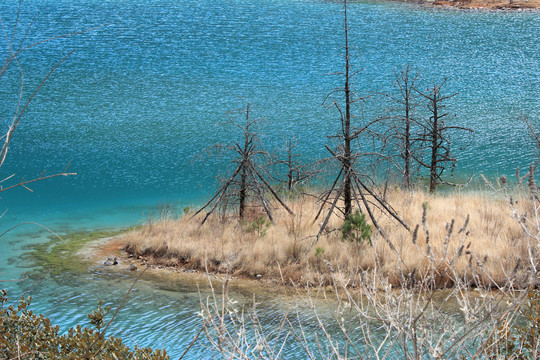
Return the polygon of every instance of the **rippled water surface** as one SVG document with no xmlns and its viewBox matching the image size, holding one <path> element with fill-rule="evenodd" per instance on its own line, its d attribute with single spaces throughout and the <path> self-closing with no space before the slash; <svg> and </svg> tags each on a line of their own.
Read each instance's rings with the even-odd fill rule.
<svg viewBox="0 0 540 360">
<path fill-rule="evenodd" d="M 328 74 L 341 70 L 342 26 L 340 2 L 308 0 L 173 0 L 79 0 L 24 0 L 16 42 L 21 40 L 34 15 L 27 42 L 101 26 L 98 30 L 44 44 L 25 52 L 19 59 L 25 75 L 24 97 L 28 97 L 50 68 L 71 50 L 76 50 L 44 86 L 30 106 L 18 128 L 2 172 L 2 178 L 16 173 L 15 179 L 36 177 L 44 168 L 49 172 L 61 171 L 68 163 L 77 176 L 50 180 L 32 185 L 33 193 L 20 188 L 2 194 L 1 209 L 9 209 L 0 221 L 3 231 L 24 221 L 38 222 L 58 232 L 127 226 L 143 222 L 150 211 L 163 202 L 182 206 L 198 203 L 214 190 L 216 173 L 227 170 L 223 159 L 196 156 L 206 147 L 235 139 L 236 134 L 226 125 L 227 112 L 241 107 L 246 99 L 256 108 L 255 116 L 266 119 L 262 140 L 267 148 L 279 148 L 287 137 L 296 136 L 306 160 L 324 156 L 327 136 L 336 130 L 336 113 L 321 105 L 327 94 L 339 84 L 339 78 Z M 465 174 L 512 174 L 516 166 L 526 167 L 536 155 L 520 117 L 526 114 L 534 124 L 540 120 L 540 14 L 536 12 L 511 13 L 440 10 L 387 2 L 361 2 L 350 4 L 350 31 L 357 69 L 363 69 L 354 82 L 359 94 L 366 96 L 391 90 L 395 70 L 410 63 L 420 70 L 427 85 L 447 77 L 446 91 L 460 93 L 448 104 L 455 124 L 475 129 L 473 142 L 457 140 L 458 172 Z M 176 355 L 197 332 L 198 295 L 192 285 L 171 292 L 142 282 L 116 326 L 142 345 L 163 346 Z M 89 272 L 76 277 L 67 274 L 65 281 L 44 279 L 33 291 L 37 306 L 65 327 L 84 320 L 84 313 L 94 308 L 98 297 L 117 304 L 133 279 Z M 42 240 L 43 236 L 34 225 L 25 225 L 1 238 L 0 277 L 13 280 L 29 269 L 17 257 L 28 244 Z M 4 129 L 15 111 L 20 76 L 14 67 L 0 81 L 0 117 Z M 0 11 L 5 29 L 12 29 L 18 1 L 2 1 Z M 365 117 L 381 113 L 384 104 L 368 100 Z M 29 284 L 4 283 L 17 294 Z M 4 52 L 6 40 L 0 40 Z"/>
</svg>

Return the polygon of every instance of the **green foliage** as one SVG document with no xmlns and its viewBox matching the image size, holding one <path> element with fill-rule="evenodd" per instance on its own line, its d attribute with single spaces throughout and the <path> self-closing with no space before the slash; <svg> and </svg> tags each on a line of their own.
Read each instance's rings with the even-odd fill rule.
<svg viewBox="0 0 540 360">
<path fill-rule="evenodd" d="M 266 230 L 270 227 L 271 223 L 272 222 L 268 220 L 262 215 L 261 215 L 246 226 L 246 231 L 249 233 L 256 233 L 258 237 L 262 237 L 266 235 Z"/>
<path fill-rule="evenodd" d="M 537 359 L 540 355 L 540 291 L 537 289 L 530 289 L 528 293 L 528 297 L 527 301 L 521 304 L 517 309 L 522 316 L 521 322 L 513 322 L 503 321 L 487 344 L 485 354 L 487 359 L 514 359 L 518 360 L 533 359 Z"/>
<path fill-rule="evenodd" d="M 342 239 L 354 242 L 362 243 L 366 240 L 368 240 L 371 246 L 371 238 L 372 230 L 370 225 L 366 222 L 365 215 L 356 210 L 355 214 L 350 214 L 345 220 L 341 228 L 342 232 Z"/>
<path fill-rule="evenodd" d="M 315 252 L 315 256 L 322 256 L 320 255 L 324 254 L 325 250 L 324 248 L 320 247 L 316 247 Z"/>
<path fill-rule="evenodd" d="M 190 211 L 191 210 L 189 206 L 187 206 L 183 208 L 183 212 L 184 214 L 188 214 Z"/>
<path fill-rule="evenodd" d="M 109 308 L 103 310 L 101 301 L 96 310 L 89 314 L 90 322 L 96 329 L 78 326 L 72 328 L 64 335 L 59 335 L 59 327 L 52 325 L 49 319 L 40 314 L 36 315 L 29 309 L 31 298 L 19 300 L 16 305 L 5 306 L 8 300 L 6 291 L 2 290 L 0 296 L 0 359 L 102 359 L 106 360 L 121 359 L 139 359 L 164 360 L 169 358 L 165 351 L 136 347 L 132 350 L 122 343 L 121 339 L 113 337 L 105 337 L 102 330 Z"/>
</svg>

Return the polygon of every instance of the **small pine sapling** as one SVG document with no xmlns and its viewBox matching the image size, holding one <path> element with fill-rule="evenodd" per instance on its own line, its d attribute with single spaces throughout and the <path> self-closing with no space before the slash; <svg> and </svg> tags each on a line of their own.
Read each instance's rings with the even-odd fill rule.
<svg viewBox="0 0 540 360">
<path fill-rule="evenodd" d="M 342 239 L 354 242 L 362 243 L 368 239 L 370 245 L 372 245 L 371 240 L 372 229 L 370 225 L 366 222 L 365 215 L 356 210 L 354 214 L 350 214 L 345 220 L 341 228 L 342 232 Z"/>
</svg>

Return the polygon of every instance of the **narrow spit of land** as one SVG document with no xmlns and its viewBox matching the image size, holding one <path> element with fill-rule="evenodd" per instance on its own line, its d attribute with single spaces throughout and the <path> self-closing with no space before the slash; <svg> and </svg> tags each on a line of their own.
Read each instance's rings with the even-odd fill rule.
<svg viewBox="0 0 540 360">
<path fill-rule="evenodd" d="M 331 285 L 335 280 L 354 288 L 362 278 L 359 274 L 375 271 L 396 286 L 402 286 L 404 280 L 415 281 L 434 273 L 444 278 L 440 283 L 450 287 L 456 278 L 478 285 L 492 284 L 504 285 L 512 273 L 514 281 L 519 278 L 520 268 L 524 271 L 530 255 L 528 251 L 531 241 L 514 215 L 530 212 L 532 204 L 524 197 L 510 205 L 502 193 L 456 193 L 432 196 L 423 192 L 404 192 L 396 190 L 386 194 L 389 202 L 414 231 L 408 231 L 382 213 L 375 214 L 381 227 L 387 235 L 387 240 L 374 231 L 370 239 L 359 242 L 344 239 L 341 227 L 344 221 L 337 216 L 332 216 L 326 231 L 315 241 L 322 218 L 314 222 L 318 204 L 311 196 L 297 196 L 288 201 L 296 216 L 292 217 L 284 211 L 280 213 L 276 205 L 275 225 L 271 225 L 260 211 L 254 209 L 245 221 L 240 223 L 233 217 L 225 219 L 213 215 L 202 227 L 198 217 L 192 218 L 189 213 L 178 217 L 167 215 L 114 239 L 114 246 L 104 242 L 101 247 L 108 250 L 98 252 L 102 258 L 116 254 L 123 257 L 123 268 L 132 263 L 141 269 L 143 265 L 180 273 L 208 272 L 259 281 L 263 284 Z"/>
</svg>

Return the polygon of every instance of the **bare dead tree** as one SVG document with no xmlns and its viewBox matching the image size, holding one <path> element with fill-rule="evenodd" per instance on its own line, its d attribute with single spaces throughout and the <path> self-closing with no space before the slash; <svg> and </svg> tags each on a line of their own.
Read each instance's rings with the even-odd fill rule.
<svg viewBox="0 0 540 360">
<path fill-rule="evenodd" d="M 537 153 L 537 158 L 540 158 L 540 132 L 533 126 L 528 117 L 524 116 L 522 116 L 522 121 L 526 124 L 529 136 L 533 142 L 535 146 Z"/>
<path fill-rule="evenodd" d="M 353 169 L 353 158 L 351 150 L 351 142 L 356 138 L 351 135 L 351 106 L 353 101 L 351 91 L 351 77 L 355 75 L 352 71 L 352 66 L 350 56 L 350 52 L 348 34 L 347 5 L 347 0 L 344 0 L 344 10 L 345 56 L 345 71 L 344 75 L 345 79 L 344 89 L 345 105 L 345 115 L 340 111 L 342 128 L 343 150 L 343 155 L 341 161 L 344 172 L 343 185 L 344 209 L 344 215 L 347 216 L 352 213 L 352 187 L 351 180 Z M 335 103 L 339 111 L 339 106 Z"/>
<path fill-rule="evenodd" d="M 344 112 L 338 101 L 334 99 L 333 104 L 337 110 L 340 116 L 341 130 L 339 134 L 335 136 L 341 143 L 338 148 L 338 151 L 331 150 L 327 145 L 327 148 L 333 157 L 339 161 L 341 169 L 336 180 L 331 188 L 330 192 L 335 188 L 341 177 L 342 183 L 338 196 L 343 196 L 344 209 L 343 213 L 345 217 L 349 216 L 352 212 L 353 202 L 353 184 L 352 180 L 353 176 L 353 165 L 356 159 L 352 151 L 352 142 L 360 136 L 361 130 L 354 131 L 351 125 L 352 114 L 351 109 L 352 105 L 361 99 L 356 98 L 351 86 L 352 78 L 358 73 L 353 71 L 353 66 L 351 62 L 350 49 L 349 43 L 347 11 L 347 0 L 344 0 L 343 6 L 344 20 L 344 71 L 336 74 L 343 76 L 344 83 L 344 87 L 333 92 L 339 92 L 343 94 L 343 99 L 345 103 L 345 107 Z"/>
<path fill-rule="evenodd" d="M 272 164 L 275 173 L 274 180 L 290 192 L 299 184 L 304 183 L 308 181 L 319 174 L 321 170 L 318 166 L 319 162 L 313 163 L 304 163 L 299 160 L 301 154 L 297 153 L 295 150 L 298 144 L 298 138 L 293 137 L 286 140 L 285 146 L 282 149 L 285 155 L 280 155 L 274 154 Z"/>
<path fill-rule="evenodd" d="M 268 153 L 260 148 L 260 143 L 259 134 L 256 130 L 256 126 L 260 121 L 260 119 L 250 119 L 251 107 L 249 103 L 246 103 L 246 107 L 240 110 L 244 115 L 244 122 L 240 123 L 231 118 L 231 124 L 237 127 L 242 133 L 242 142 L 228 145 L 218 145 L 213 148 L 230 150 L 235 156 L 231 162 L 237 166 L 231 176 L 223 180 L 221 186 L 211 199 L 200 209 L 193 215 L 195 216 L 207 208 L 208 210 L 202 221 L 201 225 L 205 223 L 208 217 L 221 205 L 225 212 L 230 202 L 237 202 L 238 206 L 238 216 L 239 220 L 244 220 L 246 209 L 249 200 L 254 200 L 262 206 L 267 214 L 270 221 L 274 222 L 270 206 L 266 198 L 266 194 L 270 193 L 292 216 L 292 211 L 282 200 L 277 193 L 266 179 L 265 171 L 261 165 L 264 162 L 259 158 L 268 156 Z"/>
<path fill-rule="evenodd" d="M 350 52 L 347 12 L 347 0 L 343 1 L 344 24 L 344 71 L 338 73 L 344 79 L 344 87 L 333 91 L 344 95 L 345 110 L 336 99 L 333 103 L 340 116 L 341 129 L 339 133 L 330 137 L 338 140 L 339 144 L 335 150 L 326 145 L 331 157 L 339 163 L 339 172 L 329 190 L 323 193 L 320 199 L 321 204 L 314 221 L 318 219 L 325 207 L 329 204 L 329 210 L 311 247 L 313 247 L 326 227 L 331 216 L 336 210 L 340 211 L 346 219 L 350 216 L 355 202 L 360 211 L 365 210 L 378 232 L 389 242 L 378 222 L 372 210 L 373 206 L 395 219 L 403 226 L 408 229 L 408 225 L 400 218 L 395 210 L 374 189 L 375 182 L 373 178 L 360 173 L 354 165 L 361 159 L 382 157 L 382 152 L 374 150 L 379 136 L 373 129 L 373 125 L 378 123 L 380 119 L 369 121 L 359 126 L 355 126 L 351 123 L 353 119 L 352 110 L 353 105 L 366 99 L 358 97 L 352 89 L 352 80 L 358 72 L 353 71 Z M 352 146 L 367 141 L 369 150 L 361 152 Z M 337 204 L 341 198 L 343 202 L 342 210 Z M 386 147 L 386 142 L 383 137 L 382 145 Z M 333 201 L 329 199 L 334 195 Z M 364 168 L 368 165 L 363 163 Z"/>
<path fill-rule="evenodd" d="M 429 170 L 429 180 L 430 178 L 429 192 L 434 193 L 437 186 L 442 183 L 447 183 L 442 178 L 442 174 L 449 166 L 454 167 L 457 160 L 451 152 L 451 146 L 450 133 L 454 131 L 464 131 L 472 134 L 473 130 L 468 128 L 457 126 L 451 126 L 446 124 L 446 119 L 450 113 L 445 112 L 447 100 L 458 94 L 443 95 L 441 90 L 446 82 L 446 78 L 440 85 L 435 84 L 425 93 L 418 92 L 427 100 L 427 108 L 429 113 L 429 117 L 423 124 L 423 131 L 422 140 L 426 145 L 430 154 L 427 162 L 417 157 L 415 158 L 421 165 Z"/>
<path fill-rule="evenodd" d="M 391 122 L 390 126 L 391 132 L 389 141 L 394 142 L 398 153 L 397 157 L 399 161 L 393 163 L 402 176 L 402 182 L 405 189 L 409 189 L 411 184 L 413 175 L 418 172 L 418 165 L 414 158 L 421 158 L 421 152 L 423 149 L 423 143 L 418 135 L 419 119 L 418 108 L 421 104 L 418 92 L 414 90 L 417 87 L 420 77 L 419 73 L 413 73 L 412 66 L 408 65 L 395 74 L 395 87 L 397 94 L 386 94 L 392 104 L 391 113 L 388 117 Z"/>
</svg>

